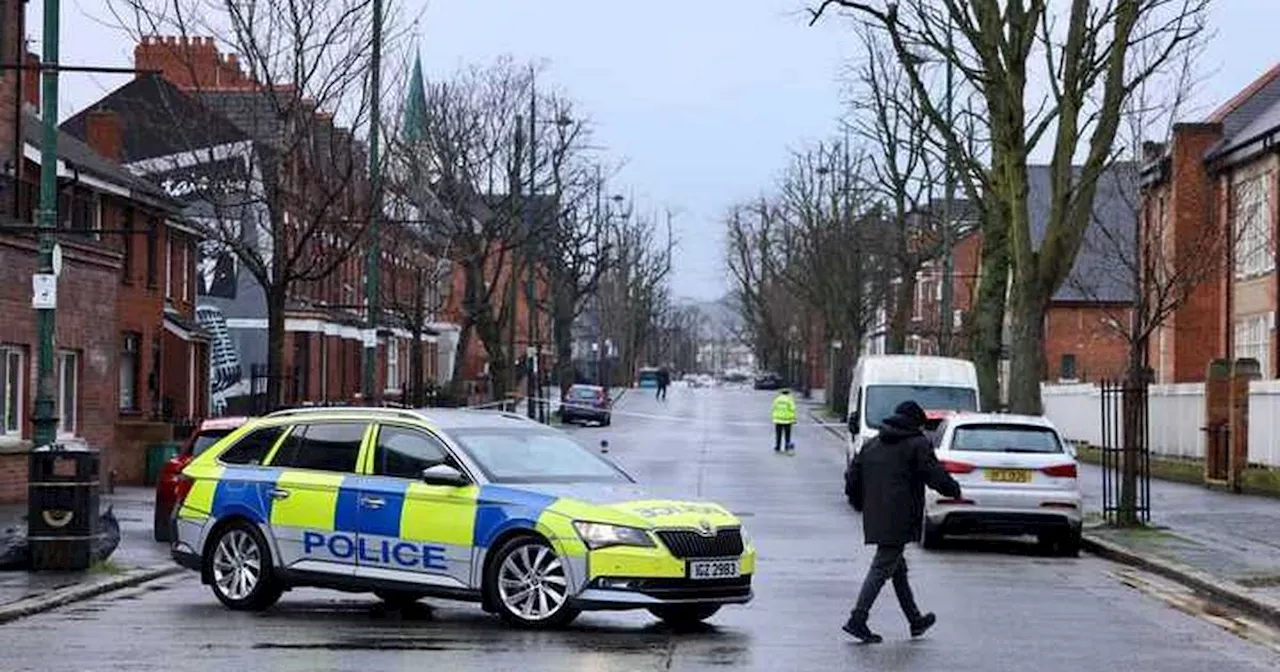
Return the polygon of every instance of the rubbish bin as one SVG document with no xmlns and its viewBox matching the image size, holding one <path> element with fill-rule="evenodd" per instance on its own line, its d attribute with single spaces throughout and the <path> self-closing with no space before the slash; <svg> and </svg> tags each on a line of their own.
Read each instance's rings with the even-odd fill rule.
<svg viewBox="0 0 1280 672">
<path fill-rule="evenodd" d="M 147 445 L 146 454 L 144 484 L 148 486 L 155 485 L 166 462 L 177 456 L 180 451 L 180 444 L 168 442 L 164 443 Z"/>
<path fill-rule="evenodd" d="M 99 475 L 100 455 L 98 451 L 85 448 L 77 449 L 54 445 L 34 449 L 29 457 L 28 507 L 28 538 L 32 570 L 79 570 L 88 568 L 92 564 L 99 519 Z"/>
</svg>

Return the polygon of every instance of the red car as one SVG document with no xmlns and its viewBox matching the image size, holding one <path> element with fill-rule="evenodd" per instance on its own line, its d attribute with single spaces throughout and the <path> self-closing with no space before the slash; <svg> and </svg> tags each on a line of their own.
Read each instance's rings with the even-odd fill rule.
<svg viewBox="0 0 1280 672">
<path fill-rule="evenodd" d="M 159 542 L 167 542 L 172 540 L 172 515 L 175 504 L 178 499 L 178 477 L 184 467 L 196 456 L 203 452 L 219 440 L 247 423 L 251 419 L 246 417 L 228 417 L 204 420 L 190 437 L 178 455 L 167 462 L 162 468 L 157 480 L 154 520 L 154 539 Z"/>
</svg>

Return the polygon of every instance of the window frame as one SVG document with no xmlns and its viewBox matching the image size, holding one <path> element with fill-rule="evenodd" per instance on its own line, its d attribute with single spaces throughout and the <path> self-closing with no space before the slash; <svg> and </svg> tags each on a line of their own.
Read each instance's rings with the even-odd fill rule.
<svg viewBox="0 0 1280 672">
<path fill-rule="evenodd" d="M 138 332 L 126 331 L 121 334 L 121 344 L 118 368 L 118 409 L 120 413 L 129 414 L 141 412 L 140 397 L 142 342 L 142 334 Z M 124 364 L 126 360 L 131 355 L 133 359 L 131 389 L 132 401 L 131 405 L 125 405 L 125 387 L 122 378 L 127 368 Z M 129 350 L 129 344 L 132 339 L 133 349 Z"/>
<path fill-rule="evenodd" d="M 263 465 L 279 469 L 296 469 L 318 473 L 335 474 L 362 474 L 367 461 L 370 433 L 374 423 L 366 420 L 318 420 L 296 422 L 289 427 L 267 456 Z M 307 441 L 307 429 L 320 426 L 357 426 L 362 428 L 356 451 L 355 461 L 350 471 L 338 471 L 291 464 L 282 464 L 278 461 L 284 456 L 283 451 L 294 439 L 303 442 Z M 300 450 L 294 448 L 295 454 Z"/>
<path fill-rule="evenodd" d="M 392 337 L 388 337 L 386 351 L 386 376 L 385 393 L 396 393 L 400 392 L 402 387 L 400 379 L 399 362 L 399 346 L 397 340 Z"/>
<path fill-rule="evenodd" d="M 438 445 L 444 458 L 442 463 L 458 469 L 474 482 L 474 478 L 446 441 L 440 435 L 419 426 L 389 422 L 374 423 L 374 431 L 369 434 L 365 447 L 367 451 L 366 456 L 361 465 L 363 474 L 383 478 L 390 478 L 419 481 L 421 477 L 415 477 L 381 473 L 379 461 L 379 444 L 384 430 L 391 429 L 396 431 L 417 433 L 426 437 Z"/>
<path fill-rule="evenodd" d="M 55 370 L 57 378 L 57 393 L 55 411 L 58 417 L 57 438 L 76 438 L 79 422 L 79 389 L 81 382 L 79 352 L 72 350 L 59 350 L 55 358 Z M 66 391 L 67 374 L 69 370 L 72 375 L 72 385 L 70 403 L 70 423 L 68 420 Z M 71 365 L 68 370 L 68 361 Z"/>
<path fill-rule="evenodd" d="M 3 378 L 0 378 L 0 425 L 0 436 L 23 436 L 23 412 L 25 401 L 25 384 L 27 380 L 26 361 L 26 350 L 20 346 L 12 345 L 0 346 L 0 354 L 3 358 Z M 14 423 L 11 427 L 9 421 L 10 411 L 10 395 L 14 396 L 13 406 L 16 410 L 13 415 Z M 13 380 L 11 372 L 17 370 L 17 377 Z M 16 389 L 12 389 L 10 385 L 12 379 L 16 384 Z M 14 358 L 17 362 L 16 370 L 12 365 Z"/>
<path fill-rule="evenodd" d="M 1275 269 L 1275 259 L 1272 250 L 1271 219 L 1272 197 L 1271 191 L 1272 173 L 1268 171 L 1240 180 L 1232 185 L 1232 212 L 1231 223 L 1233 238 L 1233 273 L 1237 280 L 1249 279 L 1268 274 Z"/>
</svg>

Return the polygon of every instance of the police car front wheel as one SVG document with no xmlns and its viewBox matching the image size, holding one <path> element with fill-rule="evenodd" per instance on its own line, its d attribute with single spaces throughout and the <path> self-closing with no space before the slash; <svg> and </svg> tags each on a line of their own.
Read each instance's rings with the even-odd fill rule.
<svg viewBox="0 0 1280 672">
<path fill-rule="evenodd" d="M 516 537 L 499 547 L 488 570 L 484 588 L 488 594 L 488 602 L 495 607 L 503 620 L 518 626 L 536 628 L 551 628 L 565 625 L 579 614 L 569 602 L 569 590 L 568 577 L 564 563 L 549 544 L 538 537 Z"/>
<path fill-rule="evenodd" d="M 210 545 L 206 557 L 211 588 L 218 599 L 229 608 L 239 610 L 259 611 L 270 607 L 279 599 L 283 591 L 282 587 L 273 575 L 270 551 L 261 534 L 253 525 L 242 521 L 234 521 L 219 529 Z"/>
</svg>

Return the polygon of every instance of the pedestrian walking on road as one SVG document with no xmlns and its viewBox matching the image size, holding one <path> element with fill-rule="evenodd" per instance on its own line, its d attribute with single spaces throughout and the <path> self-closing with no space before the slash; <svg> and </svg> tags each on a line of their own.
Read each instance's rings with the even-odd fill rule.
<svg viewBox="0 0 1280 672">
<path fill-rule="evenodd" d="M 795 401 L 788 388 L 783 388 L 773 402 L 771 410 L 771 417 L 775 430 L 775 452 L 794 455 L 794 445 L 792 441 L 792 427 L 796 420 L 796 410 Z"/>
<path fill-rule="evenodd" d="M 666 368 L 661 368 L 657 374 L 657 388 L 656 399 L 665 401 L 667 396 L 667 390 L 670 384 L 670 374 Z"/>
<path fill-rule="evenodd" d="M 846 475 L 855 508 L 862 513 L 865 543 L 877 548 L 852 612 L 842 630 L 866 643 L 878 643 L 883 640 L 867 626 L 868 615 L 884 583 L 891 579 L 900 606 L 908 621 L 912 638 L 924 634 L 937 620 L 933 613 L 922 614 L 916 604 L 908 579 L 908 571 L 904 551 L 907 544 L 921 539 L 925 485 L 950 498 L 960 498 L 960 485 L 942 468 L 935 455 L 933 445 L 921 430 L 927 419 L 923 409 L 912 400 L 899 405 L 891 416 L 883 420 L 879 435 L 867 442 L 855 457 Z"/>
</svg>

